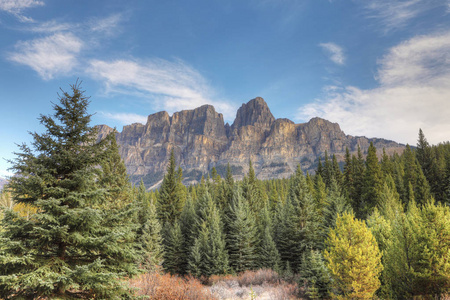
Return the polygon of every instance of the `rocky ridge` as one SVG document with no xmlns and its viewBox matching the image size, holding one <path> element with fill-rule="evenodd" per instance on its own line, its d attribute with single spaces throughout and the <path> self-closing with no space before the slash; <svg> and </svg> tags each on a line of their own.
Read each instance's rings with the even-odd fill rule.
<svg viewBox="0 0 450 300">
<path fill-rule="evenodd" d="M 224 175 L 228 162 L 232 168 L 234 176 L 239 180 L 248 170 L 248 161 L 251 160 L 258 178 L 263 179 L 288 177 L 293 173 L 297 165 L 301 164 L 303 170 L 313 171 L 317 165 L 318 157 L 324 156 L 325 151 L 336 156 L 339 161 L 343 161 L 347 146 L 352 153 L 356 153 L 358 144 L 365 153 L 371 141 L 380 152 L 385 148 L 388 154 L 403 151 L 404 145 L 383 139 L 348 136 L 340 129 L 339 125 L 320 118 L 314 118 L 306 123 L 297 124 L 287 119 L 275 119 L 265 101 L 258 97 L 241 106 L 232 125 L 224 124 L 223 115 L 216 112 L 213 106 L 205 105 L 195 109 L 176 112 L 171 116 L 165 111 L 149 115 L 146 124 L 135 123 L 123 127 L 122 132 L 116 133 L 121 155 L 125 162 L 129 174 L 134 183 L 143 178 L 147 188 L 160 181 L 166 169 L 171 150 L 174 150 L 177 163 L 182 167 L 186 184 L 195 183 L 215 166 L 219 174 Z M 100 139 L 114 130 L 105 125 L 98 125 Z"/>
</svg>

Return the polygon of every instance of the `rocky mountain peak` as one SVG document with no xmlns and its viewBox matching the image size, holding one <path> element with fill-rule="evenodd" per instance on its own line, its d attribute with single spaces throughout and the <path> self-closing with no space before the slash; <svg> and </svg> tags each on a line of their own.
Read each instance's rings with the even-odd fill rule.
<svg viewBox="0 0 450 300">
<path fill-rule="evenodd" d="M 233 129 L 249 125 L 262 127 L 267 130 L 271 127 L 275 120 L 266 102 L 260 96 L 251 100 L 247 103 L 242 105 L 237 111 L 236 118 L 232 126 Z"/>
<path fill-rule="evenodd" d="M 263 98 L 258 97 L 242 105 L 237 112 L 233 125 L 224 124 L 223 115 L 215 111 L 212 105 L 204 105 L 195 109 L 176 112 L 171 116 L 166 112 L 159 112 L 148 116 L 146 125 L 137 123 L 124 126 L 122 131 L 116 134 L 120 154 L 124 161 L 131 179 L 136 184 L 142 179 L 147 187 L 155 187 L 160 183 L 167 166 L 171 151 L 173 149 L 177 163 L 183 169 L 184 183 L 189 184 L 196 183 L 214 167 L 224 177 L 228 163 L 232 168 L 235 179 L 241 179 L 248 170 L 248 161 L 252 160 L 257 177 L 261 179 L 278 178 L 286 178 L 294 172 L 299 163 L 303 170 L 313 172 L 317 165 L 318 157 L 323 157 L 326 150 L 329 155 L 335 154 L 339 162 L 343 161 L 347 147 L 354 155 L 359 145 L 363 152 L 367 150 L 371 141 L 380 150 L 384 148 L 388 154 L 403 151 L 404 146 L 388 140 L 348 136 L 340 128 L 339 124 L 316 117 L 305 123 L 297 124 L 287 119 L 275 119 Z M 98 138 L 103 138 L 114 129 L 101 124 L 98 128 Z"/>
</svg>

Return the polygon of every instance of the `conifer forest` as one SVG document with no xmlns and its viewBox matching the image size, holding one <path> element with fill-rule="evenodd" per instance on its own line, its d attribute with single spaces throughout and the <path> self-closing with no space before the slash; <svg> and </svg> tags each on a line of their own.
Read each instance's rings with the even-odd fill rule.
<svg viewBox="0 0 450 300">
<path fill-rule="evenodd" d="M 125 166 L 119 155 L 114 133 L 98 142 L 95 127 L 90 124 L 89 100 L 77 82 L 54 103 L 52 115 L 41 115 L 39 119 L 45 132 L 31 132 L 33 142 L 29 145 L 21 143 L 12 163 L 15 174 L 1 194 L 0 265 L 0 299 L 133 299 L 147 296 L 151 299 L 218 299 L 208 288 L 221 279 L 262 270 L 276 274 L 278 282 L 296 285 L 296 293 L 275 299 L 447 299 L 450 295 L 450 145 L 446 142 L 431 146 L 420 129 L 416 145 L 407 145 L 403 153 L 390 156 L 371 145 L 366 153 L 360 150 L 354 156 L 347 150 L 344 164 L 339 165 L 335 156 L 324 153 L 314 174 L 304 173 L 299 166 L 289 179 L 257 180 L 250 160 L 248 172 L 242 181 L 234 181 L 231 167 L 222 178 L 214 168 L 196 185 L 186 186 L 182 184 L 183 174 L 172 153 L 161 187 L 148 191 L 142 182 L 136 186 L 130 183 Z M 191 296 L 157 296 L 140 291 L 132 281 L 143 276 L 148 279 L 164 276 L 177 279 L 178 284 L 189 282 L 196 283 L 210 292 Z M 246 299 L 259 299 L 251 287 Z M 175 284 L 164 289 L 175 289 Z"/>
</svg>

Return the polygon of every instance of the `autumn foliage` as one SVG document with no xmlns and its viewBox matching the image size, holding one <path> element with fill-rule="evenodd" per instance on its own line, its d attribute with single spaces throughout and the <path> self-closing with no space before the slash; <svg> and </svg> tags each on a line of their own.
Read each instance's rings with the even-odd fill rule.
<svg viewBox="0 0 450 300">
<path fill-rule="evenodd" d="M 169 300 L 179 300 L 184 299 L 188 300 L 203 299 L 215 299 L 207 289 L 206 290 L 199 280 L 192 277 L 186 277 L 184 278 L 169 274 L 162 274 L 158 272 L 150 272 L 142 275 L 132 280 L 131 285 L 136 288 L 138 295 L 150 297 L 148 299 Z"/>
</svg>

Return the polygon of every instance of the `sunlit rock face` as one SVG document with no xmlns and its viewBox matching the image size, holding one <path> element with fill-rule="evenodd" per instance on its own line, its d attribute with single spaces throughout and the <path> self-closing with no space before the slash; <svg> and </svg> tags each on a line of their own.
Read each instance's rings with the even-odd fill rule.
<svg viewBox="0 0 450 300">
<path fill-rule="evenodd" d="M 359 145 L 364 154 L 372 141 L 381 155 L 383 147 L 390 154 L 403 151 L 404 145 L 382 139 L 369 139 L 365 137 L 355 137 L 347 135 L 340 129 L 339 125 L 320 118 L 314 118 L 306 123 L 297 124 L 287 119 L 275 119 L 265 101 L 258 97 L 241 106 L 232 125 L 224 124 L 223 115 L 215 111 L 213 106 L 205 105 L 195 109 L 176 112 L 171 116 L 165 111 L 149 115 L 146 124 L 135 123 L 123 127 L 123 131 L 116 133 L 121 155 L 124 161 L 131 179 L 135 182 L 143 179 L 148 188 L 157 187 L 163 176 L 172 150 L 178 164 L 183 170 L 185 184 L 195 184 L 215 166 L 220 175 L 224 175 L 227 164 L 231 165 L 235 179 L 240 179 L 248 170 L 248 163 L 251 159 L 258 178 L 263 179 L 289 177 L 300 163 L 303 170 L 313 172 L 317 165 L 318 157 L 323 157 L 326 150 L 329 155 L 335 154 L 339 163 L 344 160 L 346 148 L 355 154 Z M 103 138 L 114 129 L 105 125 L 99 125 L 99 138 Z"/>
</svg>

